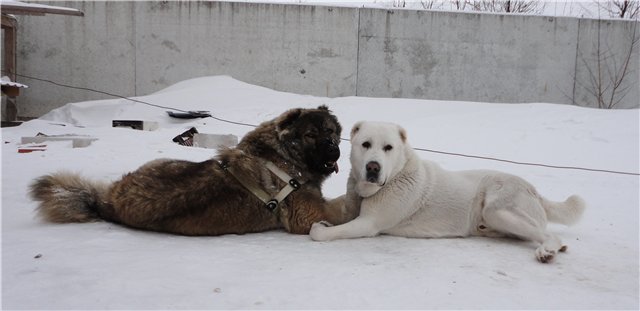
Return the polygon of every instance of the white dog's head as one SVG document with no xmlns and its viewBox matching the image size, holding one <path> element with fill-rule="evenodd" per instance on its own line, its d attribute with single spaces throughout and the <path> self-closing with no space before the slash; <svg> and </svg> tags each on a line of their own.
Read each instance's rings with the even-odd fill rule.
<svg viewBox="0 0 640 311">
<path fill-rule="evenodd" d="M 410 148 L 406 141 L 406 131 L 398 125 L 390 123 L 380 122 L 366 122 L 362 121 L 355 124 L 351 131 L 351 152 L 350 157 L 352 173 L 357 181 L 356 188 L 356 192 L 363 197 L 368 197 L 374 194 L 378 191 L 389 181 L 403 169 L 407 159 L 407 154 L 406 149 Z"/>
</svg>

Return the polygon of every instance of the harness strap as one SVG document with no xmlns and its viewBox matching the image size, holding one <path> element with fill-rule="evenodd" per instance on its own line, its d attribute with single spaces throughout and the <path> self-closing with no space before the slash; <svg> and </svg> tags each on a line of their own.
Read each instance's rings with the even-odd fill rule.
<svg viewBox="0 0 640 311">
<path fill-rule="evenodd" d="M 267 161 L 265 164 L 266 168 L 268 169 L 277 176 L 283 181 L 287 183 L 288 187 L 290 187 L 294 189 L 292 190 L 297 190 L 301 185 L 301 183 L 287 174 L 287 173 L 282 170 L 270 161 Z"/>
<path fill-rule="evenodd" d="M 286 183 L 286 186 L 281 189 L 276 195 L 275 197 L 272 197 L 265 191 L 252 179 L 243 174 L 232 167 L 225 164 L 220 164 L 223 169 L 227 171 L 233 176 L 248 190 L 263 202 L 265 203 L 265 207 L 276 214 L 278 211 L 279 203 L 283 201 L 290 193 L 300 188 L 302 183 L 293 178 L 270 161 L 266 161 L 265 164 L 266 168 L 280 179 Z"/>
<path fill-rule="evenodd" d="M 255 180 L 245 177 L 247 176 L 236 171 L 234 167 L 225 167 L 226 170 L 233 176 L 246 188 L 262 201 L 266 204 L 271 199 L 270 195 L 260 188 L 258 184 L 253 181 Z"/>
</svg>

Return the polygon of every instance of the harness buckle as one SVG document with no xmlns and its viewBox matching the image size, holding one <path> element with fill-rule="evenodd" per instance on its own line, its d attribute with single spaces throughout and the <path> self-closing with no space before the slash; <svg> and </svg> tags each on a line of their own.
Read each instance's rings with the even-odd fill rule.
<svg viewBox="0 0 640 311">
<path fill-rule="evenodd" d="M 295 179 L 290 179 L 288 183 L 296 190 L 298 190 L 300 187 L 300 183 Z"/>
<path fill-rule="evenodd" d="M 272 199 L 266 203 L 265 206 L 266 208 L 272 212 L 278 207 L 278 201 L 276 199 Z"/>
</svg>

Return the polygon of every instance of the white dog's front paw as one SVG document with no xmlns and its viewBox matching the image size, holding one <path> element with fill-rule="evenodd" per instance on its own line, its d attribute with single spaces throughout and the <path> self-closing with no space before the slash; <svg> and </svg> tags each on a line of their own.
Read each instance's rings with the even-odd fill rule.
<svg viewBox="0 0 640 311">
<path fill-rule="evenodd" d="M 312 225 L 309 234 L 312 240 L 317 241 L 328 241 L 329 239 L 329 228 L 331 224 L 325 221 L 320 221 L 322 222 L 317 222 Z"/>
</svg>

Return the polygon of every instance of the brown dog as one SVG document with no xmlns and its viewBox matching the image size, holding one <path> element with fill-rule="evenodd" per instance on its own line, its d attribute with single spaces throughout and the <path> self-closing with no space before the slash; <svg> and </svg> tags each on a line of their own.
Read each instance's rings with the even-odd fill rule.
<svg viewBox="0 0 640 311">
<path fill-rule="evenodd" d="M 87 222 L 101 219 L 140 229 L 188 235 L 217 235 L 233 233 L 239 234 L 283 228 L 292 233 L 307 234 L 313 223 L 324 220 L 334 224 L 341 224 L 355 217 L 354 211 L 345 211 L 343 196 L 328 202 L 322 197 L 321 188 L 323 181 L 337 169 L 341 126 L 325 105 L 314 109 L 293 109 L 270 121 L 264 122 L 244 137 L 236 148 L 221 150 L 216 158 L 198 163 L 186 161 L 163 159 L 151 161 L 133 172 L 124 175 L 122 179 L 110 184 L 89 181 L 75 174 L 59 173 L 43 176 L 33 182 L 30 193 L 34 200 L 41 201 L 38 214 L 50 222 Z M 271 198 L 276 197 L 281 190 L 287 187 L 287 182 L 266 167 L 269 161 L 293 179 L 292 183 L 297 187 L 276 205 L 267 205 L 250 188 L 258 188 Z"/>
</svg>

